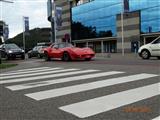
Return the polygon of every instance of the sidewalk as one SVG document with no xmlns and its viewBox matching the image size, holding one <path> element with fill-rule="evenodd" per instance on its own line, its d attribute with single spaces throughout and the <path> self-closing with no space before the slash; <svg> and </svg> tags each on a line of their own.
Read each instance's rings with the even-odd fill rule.
<svg viewBox="0 0 160 120">
<path fill-rule="evenodd" d="M 97 53 L 95 57 L 95 61 L 96 61 L 100 63 L 101 61 L 105 64 L 104 65 L 108 64 L 113 65 L 130 65 L 143 66 L 141 65 L 146 66 L 152 66 L 159 67 L 160 65 L 160 60 L 157 59 L 157 57 L 151 57 L 150 59 L 146 60 L 145 60 L 138 56 L 140 55 L 133 53 L 125 53 L 123 57 L 121 53 L 109 53 L 111 54 L 105 53 Z"/>
<path fill-rule="evenodd" d="M 123 53 L 96 53 L 95 59 L 96 58 L 103 58 L 108 59 L 106 58 L 111 59 L 122 59 L 120 60 L 125 59 L 133 59 L 131 60 L 137 59 L 135 60 L 140 59 L 141 59 L 138 54 L 132 53 L 125 53 L 123 57 L 122 54 Z"/>
</svg>

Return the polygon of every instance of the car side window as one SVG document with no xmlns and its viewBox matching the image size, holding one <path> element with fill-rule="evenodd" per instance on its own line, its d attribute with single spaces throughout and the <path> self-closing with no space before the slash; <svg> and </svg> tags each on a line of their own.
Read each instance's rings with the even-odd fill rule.
<svg viewBox="0 0 160 120">
<path fill-rule="evenodd" d="M 2 45 L 2 49 L 5 49 L 5 45 Z"/>
<path fill-rule="evenodd" d="M 159 44 L 160 42 L 160 38 L 158 39 L 151 44 Z"/>
<path fill-rule="evenodd" d="M 49 47 L 53 48 L 54 46 L 54 44 L 53 44 Z"/>
</svg>

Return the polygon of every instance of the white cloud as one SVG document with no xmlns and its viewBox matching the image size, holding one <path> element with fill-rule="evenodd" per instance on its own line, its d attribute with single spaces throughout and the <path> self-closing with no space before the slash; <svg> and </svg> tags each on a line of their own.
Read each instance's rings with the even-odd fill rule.
<svg viewBox="0 0 160 120">
<path fill-rule="evenodd" d="M 2 18 L 8 25 L 9 23 L 9 29 L 10 33 L 9 37 L 13 37 L 23 31 L 23 26 L 22 17 L 24 16 L 28 16 L 29 18 L 30 25 L 30 29 L 32 29 L 36 27 L 50 27 L 50 23 L 47 20 L 47 0 L 14 0 L 14 3 L 12 4 L 3 3 L 0 7 L 2 8 Z"/>
</svg>

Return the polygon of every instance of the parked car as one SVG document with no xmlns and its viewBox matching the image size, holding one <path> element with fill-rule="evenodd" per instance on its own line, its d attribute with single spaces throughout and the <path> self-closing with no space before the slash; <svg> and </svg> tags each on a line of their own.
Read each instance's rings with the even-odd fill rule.
<svg viewBox="0 0 160 120">
<path fill-rule="evenodd" d="M 44 50 L 45 60 L 48 61 L 52 58 L 59 58 L 63 60 L 64 61 L 75 60 L 79 59 L 90 60 L 95 56 L 95 52 L 90 48 L 82 48 L 74 47 L 72 44 L 63 42 L 64 43 L 53 44 L 50 46 L 46 48 L 44 48 Z"/>
<path fill-rule="evenodd" d="M 10 59 L 21 57 L 19 58 L 23 59 L 25 58 L 24 51 L 24 50 L 17 46 L 17 45 L 13 43 L 11 44 L 4 44 L 0 45 L 0 50 L 2 59 L 3 58 Z"/>
<path fill-rule="evenodd" d="M 160 59 L 160 35 L 159 37 L 152 41 L 151 43 L 141 46 L 138 51 L 139 56 L 143 58 L 144 59 L 149 59 L 151 57 L 158 57 L 156 58 Z"/>
<path fill-rule="evenodd" d="M 35 46 L 32 50 L 28 51 L 28 57 L 30 58 L 35 57 L 42 58 L 44 55 L 43 48 L 49 47 L 47 46 Z"/>
</svg>

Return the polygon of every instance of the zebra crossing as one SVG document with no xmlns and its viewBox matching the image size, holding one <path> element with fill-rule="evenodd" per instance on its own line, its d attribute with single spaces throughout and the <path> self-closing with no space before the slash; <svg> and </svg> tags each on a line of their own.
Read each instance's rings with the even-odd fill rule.
<svg viewBox="0 0 160 120">
<path fill-rule="evenodd" d="M 38 68 L 32 68 L 14 71 L 9 72 L 0 74 L 0 85 L 4 85 L 8 89 L 15 92 L 32 89 L 39 87 L 41 87 L 70 82 L 73 82 L 85 80 L 88 81 L 87 83 L 83 83 L 69 86 L 52 89 L 32 92 L 33 93 L 25 93 L 24 96 L 28 97 L 34 100 L 38 101 L 55 98 L 62 97 L 66 95 L 72 94 L 76 94 L 82 92 L 104 88 L 115 85 L 127 83 L 131 82 L 135 82 L 160 76 L 156 74 L 141 73 L 130 75 L 126 75 L 126 72 L 122 71 L 104 71 L 93 69 L 86 69 L 84 70 L 75 68 L 65 69 L 67 68 L 57 67 L 53 68 L 49 67 L 40 67 Z M 93 116 L 102 113 L 127 105 L 155 96 L 160 95 L 159 89 L 160 85 L 160 82 L 149 85 L 137 88 L 127 90 L 108 95 L 98 97 L 91 99 L 69 104 L 70 105 L 59 106 L 58 109 L 64 111 L 68 113 L 76 116 L 79 118 L 84 118 Z M 89 80 L 93 79 L 97 79 L 101 79 L 93 82 L 89 82 Z M 114 77 L 114 75 L 122 75 L 118 77 Z"/>
<path fill-rule="evenodd" d="M 157 117 L 151 120 L 160 120 L 160 116 Z"/>
</svg>

